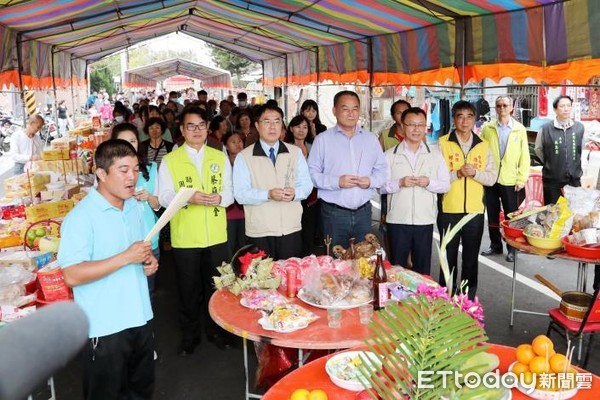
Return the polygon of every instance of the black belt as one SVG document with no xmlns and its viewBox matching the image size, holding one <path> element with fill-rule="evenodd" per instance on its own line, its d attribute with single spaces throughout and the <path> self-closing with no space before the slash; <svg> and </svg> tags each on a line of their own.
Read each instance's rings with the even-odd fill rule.
<svg viewBox="0 0 600 400">
<path fill-rule="evenodd" d="M 321 199 L 321 201 L 329 206 L 342 210 L 347 211 L 351 211 L 353 212 L 361 210 L 369 204 L 370 204 L 370 201 L 368 201 L 362 205 L 355 209 L 347 208 L 340 206 L 336 204 L 327 202 Z"/>
</svg>

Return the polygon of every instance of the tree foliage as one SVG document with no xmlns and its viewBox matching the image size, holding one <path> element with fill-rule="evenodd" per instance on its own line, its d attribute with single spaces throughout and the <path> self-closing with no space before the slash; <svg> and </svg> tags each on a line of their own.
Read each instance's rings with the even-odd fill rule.
<svg viewBox="0 0 600 400">
<path fill-rule="evenodd" d="M 94 68 L 90 74 L 90 84 L 92 92 L 97 91 L 98 93 L 101 89 L 105 89 L 110 96 L 115 91 L 113 79 L 113 76 L 109 68 Z"/>
<path fill-rule="evenodd" d="M 208 46 L 211 51 L 212 58 L 216 66 L 222 69 L 229 71 L 239 83 L 243 74 L 247 73 L 251 69 L 256 68 L 256 63 L 246 58 L 212 45 L 208 44 Z"/>
</svg>

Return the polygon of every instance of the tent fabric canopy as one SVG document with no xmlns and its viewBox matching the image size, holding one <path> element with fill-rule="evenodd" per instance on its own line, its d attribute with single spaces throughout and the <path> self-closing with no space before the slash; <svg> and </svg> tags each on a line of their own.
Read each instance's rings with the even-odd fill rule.
<svg viewBox="0 0 600 400">
<path fill-rule="evenodd" d="M 579 83 L 589 80 L 600 56 L 600 31 L 594 29 L 594 21 L 600 20 L 600 3 L 596 0 L 365 0 L 120 0 L 15 0 L 0 3 L 0 34 L 2 38 L 2 53 L 0 57 L 0 79 L 14 78 L 18 48 L 23 56 L 22 72 L 40 83 L 47 82 L 51 70 L 61 82 L 85 78 L 83 65 L 143 41 L 175 32 L 182 32 L 264 64 L 266 84 L 282 84 L 331 81 L 340 83 L 401 84 L 465 83 L 490 73 L 495 80 L 515 74 L 521 79 L 524 70 L 533 78 L 548 83 L 561 83 L 566 79 Z"/>
<path fill-rule="evenodd" d="M 179 59 L 170 59 L 129 70 L 125 72 L 125 79 L 123 83 L 123 87 L 141 87 L 139 86 L 155 87 L 157 82 L 176 75 L 183 75 L 192 78 L 202 80 L 203 86 L 207 88 L 216 87 L 232 87 L 230 72 L 214 67 L 210 67 L 187 60 Z"/>
</svg>

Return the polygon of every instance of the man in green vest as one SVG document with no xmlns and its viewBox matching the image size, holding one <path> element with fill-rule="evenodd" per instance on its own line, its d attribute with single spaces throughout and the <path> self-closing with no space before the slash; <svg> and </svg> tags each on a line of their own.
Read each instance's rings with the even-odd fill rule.
<svg viewBox="0 0 600 400">
<path fill-rule="evenodd" d="M 230 346 L 228 337 L 212 320 L 208 313 L 208 302 L 213 292 L 212 276 L 217 275 L 216 267 L 228 259 L 226 207 L 233 203 L 232 174 L 231 167 L 224 153 L 205 145 L 208 132 L 208 120 L 205 110 L 195 107 L 188 107 L 182 112 L 180 129 L 185 139 L 184 144 L 164 157 L 159 170 L 159 202 L 163 207 L 167 207 L 181 187 L 197 189 L 187 206 L 178 211 L 171 221 L 171 237 L 178 287 L 179 309 L 179 321 L 182 333 L 178 354 L 184 356 L 190 355 L 201 341 L 201 325 L 203 324 L 209 341 L 213 342 L 222 349 Z"/>
<path fill-rule="evenodd" d="M 477 287 L 478 273 L 478 258 L 484 226 L 484 186 L 491 186 L 496 182 L 497 172 L 492 154 L 487 143 L 472 132 L 475 122 L 475 110 L 473 105 L 466 101 L 459 101 L 452 107 L 452 113 L 455 129 L 440 139 L 440 148 L 451 174 L 451 183 L 450 190 L 443 195 L 441 215 L 439 219 L 439 228 L 442 238 L 449 228 L 456 225 L 467 214 L 474 213 L 479 214 L 463 227 L 452 240 L 446 248 L 448 265 L 453 274 L 453 290 L 457 291 L 457 262 L 459 245 L 462 241 L 463 248 L 462 255 L 461 277 L 460 282 L 465 282 L 468 286 L 468 295 L 470 299 L 474 299 Z M 440 284 L 446 285 L 443 275 L 440 273 Z"/>
</svg>

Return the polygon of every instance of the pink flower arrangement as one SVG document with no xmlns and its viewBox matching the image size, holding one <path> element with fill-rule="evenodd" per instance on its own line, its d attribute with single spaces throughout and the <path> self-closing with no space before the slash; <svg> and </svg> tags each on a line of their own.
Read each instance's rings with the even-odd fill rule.
<svg viewBox="0 0 600 400">
<path fill-rule="evenodd" d="M 478 297 L 475 297 L 475 300 L 470 300 L 466 294 L 457 294 L 451 297 L 448 294 L 446 288 L 439 286 L 431 286 L 425 283 L 421 283 L 417 288 L 416 295 L 422 294 L 426 295 L 429 301 L 436 299 L 443 299 L 454 305 L 477 321 L 478 325 L 484 328 L 484 311 L 483 307 L 479 301 Z"/>
</svg>

